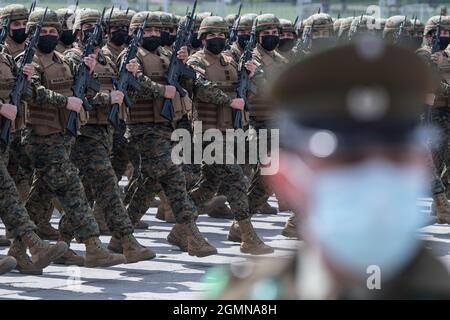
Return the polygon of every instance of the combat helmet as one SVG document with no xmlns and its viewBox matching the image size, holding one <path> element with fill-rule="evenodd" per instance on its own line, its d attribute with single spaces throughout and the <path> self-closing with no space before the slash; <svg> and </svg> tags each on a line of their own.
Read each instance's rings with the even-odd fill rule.
<svg viewBox="0 0 450 320">
<path fill-rule="evenodd" d="M 261 14 L 263 15 L 259 15 L 255 18 L 255 22 L 256 32 L 258 32 L 271 29 L 276 29 L 280 30 L 281 27 L 279 19 L 274 15 L 272 14 Z"/>
<path fill-rule="evenodd" d="M 225 33 L 226 37 L 228 35 L 229 31 L 228 26 L 226 22 L 222 17 L 218 16 L 209 16 L 204 18 L 200 26 L 198 34 L 198 39 L 202 39 L 202 37 L 208 33 L 221 32 Z"/>
</svg>

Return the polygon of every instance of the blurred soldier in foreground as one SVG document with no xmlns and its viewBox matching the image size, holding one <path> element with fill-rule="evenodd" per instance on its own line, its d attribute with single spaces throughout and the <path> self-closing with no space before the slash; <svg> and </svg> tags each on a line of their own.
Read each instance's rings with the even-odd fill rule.
<svg viewBox="0 0 450 320">
<path fill-rule="evenodd" d="M 431 255 L 418 238 L 417 230 L 424 221 L 417 205 L 417 197 L 422 196 L 427 184 L 426 150 L 420 137 L 419 117 L 426 97 L 432 86 L 431 76 L 426 66 L 411 51 L 378 42 L 370 53 L 358 40 L 351 45 L 340 47 L 308 58 L 289 69 L 276 82 L 274 93 L 280 107 L 280 167 L 278 173 L 269 177 L 274 187 L 294 207 L 305 214 L 302 227 L 305 243 L 294 257 L 285 261 L 275 261 L 252 263 L 231 267 L 230 272 L 217 270 L 216 274 L 223 281 L 211 291 L 210 298 L 237 299 L 416 299 L 450 298 L 450 276 L 444 265 Z M 327 82 L 315 75 L 322 71 L 327 72 Z M 350 63 L 353 67 L 350 73 L 347 67 Z"/>
</svg>

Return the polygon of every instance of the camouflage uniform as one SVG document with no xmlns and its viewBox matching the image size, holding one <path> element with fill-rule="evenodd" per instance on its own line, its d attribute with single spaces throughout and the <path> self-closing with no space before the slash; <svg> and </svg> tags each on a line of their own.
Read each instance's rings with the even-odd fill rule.
<svg viewBox="0 0 450 320">
<path fill-rule="evenodd" d="M 194 104 L 197 116 L 202 125 L 203 132 L 209 129 L 218 129 L 223 133 L 228 129 L 233 128 L 233 109 L 229 106 L 236 95 L 235 84 L 238 78 L 238 65 L 232 58 L 222 53 L 213 54 L 205 48 L 197 52 L 189 58 L 188 63 L 197 73 L 197 78 L 194 84 L 195 99 Z M 231 164 L 225 163 L 226 159 L 235 155 L 226 155 L 221 158 L 222 163 L 203 164 L 201 178 L 197 185 L 191 192 L 191 196 L 199 207 L 212 198 L 218 190 L 221 182 L 226 181 L 222 186 L 222 190 L 228 201 L 235 219 L 229 235 L 230 241 L 235 230 L 237 234 L 233 241 L 241 242 L 241 251 L 250 253 L 259 254 L 272 252 L 273 249 L 265 245 L 259 238 L 251 225 L 248 199 L 246 194 L 247 188 L 244 182 L 244 175 L 241 167 L 235 163 Z M 199 38 L 204 39 L 208 33 L 221 33 L 228 34 L 228 28 L 222 17 L 212 16 L 204 19 L 200 27 Z M 221 137 L 222 141 L 215 141 L 223 144 L 223 150 L 226 151 L 226 139 Z M 248 113 L 243 112 L 243 121 L 248 123 Z M 203 150 L 211 143 L 203 142 Z"/>
<path fill-rule="evenodd" d="M 254 59 L 257 65 L 257 71 L 254 80 L 257 91 L 251 96 L 250 103 L 252 107 L 250 111 L 250 125 L 257 133 L 260 129 L 272 129 L 273 127 L 271 123 L 272 117 L 270 101 L 264 93 L 267 92 L 267 86 L 269 81 L 269 77 L 272 78 L 287 64 L 287 60 L 280 55 L 275 50 L 270 52 L 266 50 L 258 43 L 253 53 Z M 266 186 L 263 182 L 260 175 L 260 168 L 258 168 L 255 173 L 252 180 L 248 195 L 250 208 L 257 208 L 267 201 L 271 192 L 266 190 Z M 268 14 L 258 16 L 256 22 L 257 34 L 263 30 L 274 28 L 280 28 L 278 17 Z M 270 154 L 270 145 L 266 148 Z M 268 131 L 268 139 L 270 139 L 270 130 Z"/>
<path fill-rule="evenodd" d="M 21 139 L 23 129 L 19 129 L 12 134 L 10 139 L 8 171 L 14 180 L 19 193 L 20 201 L 24 203 L 29 192 L 33 173 L 31 162 L 27 155 L 25 154 Z M 28 20 L 28 10 L 22 5 L 10 5 L 0 10 L 0 20 L 5 20 L 8 16 L 11 21 L 24 20 Z M 10 55 L 15 59 L 24 49 L 25 43 L 17 43 L 8 35 L 3 46 L 2 51 Z"/>
<path fill-rule="evenodd" d="M 130 143 L 135 145 L 141 156 L 141 167 L 142 175 L 150 181 L 149 185 L 154 187 L 153 193 L 157 192 L 156 187 L 159 183 L 168 199 L 176 220 L 176 224 L 169 235 L 168 240 L 183 250 L 187 250 L 191 255 L 202 256 L 213 254 L 217 252 L 201 235 L 195 223 L 196 209 L 186 190 L 186 182 L 184 174 L 180 166 L 173 163 L 171 157 L 172 144 L 171 137 L 174 128 L 172 124 L 160 115 L 166 84 L 165 74 L 170 60 L 170 54 L 164 49 L 159 47 L 154 51 L 148 51 L 143 47 L 139 47 L 137 57 L 140 68 L 138 77 L 148 88 L 147 92 L 139 92 L 133 107 L 127 110 L 127 116 L 126 120 L 127 126 L 126 136 Z M 177 121 L 192 108 L 189 97 L 181 98 L 177 92 L 175 97 L 172 101 L 175 112 L 175 121 Z M 141 25 L 147 16 L 148 12 L 141 12 L 133 17 L 130 27 L 130 32 Z M 161 28 L 160 14 L 150 13 L 148 17 L 147 27 Z M 142 216 L 142 212 L 128 212 L 133 223 L 139 221 Z M 147 76 L 151 75 L 152 79 Z"/>
<path fill-rule="evenodd" d="M 99 206 L 105 214 L 107 225 L 115 237 L 119 238 L 133 233 L 133 229 L 122 201 L 117 179 L 109 158 L 112 149 L 113 127 L 109 124 L 107 119 L 111 105 L 111 98 L 109 92 L 114 90 L 111 79 L 116 73 L 116 65 L 100 51 L 97 58 L 97 64 L 94 70 L 94 76 L 101 86 L 98 94 L 90 93 L 88 98 L 95 110 L 89 112 L 89 120 L 80 130 L 80 134 L 77 138 L 71 154 L 71 158 L 80 171 L 80 175 L 85 189 L 92 191 L 95 201 L 95 206 Z M 74 74 L 81 63 L 83 45 L 80 40 L 77 47 L 66 51 L 65 58 Z M 84 11 L 82 15 L 78 16 L 73 30 L 80 30 L 83 23 L 94 23 L 101 14 L 97 11 L 92 10 L 91 12 Z"/>
<path fill-rule="evenodd" d="M 1 143 L 0 148 L 0 206 L 1 218 L 7 229 L 13 238 L 19 237 L 27 232 L 36 230 L 36 226 L 30 219 L 25 208 L 20 204 L 19 195 L 14 182 L 7 169 L 8 159 L 9 155 L 7 146 Z M 14 83 L 14 75 L 16 67 L 13 59 L 4 53 L 0 53 L 0 72 L 1 76 L 0 81 L 1 82 L 0 97 L 1 101 L 7 100 Z M 19 118 L 13 121 L 12 129 L 23 126 Z M 0 115 L 0 127 L 2 127 L 3 118 Z"/>
<path fill-rule="evenodd" d="M 32 78 L 33 97 L 29 101 L 27 111 L 27 125 L 31 128 L 24 137 L 25 149 L 35 168 L 37 177 L 33 182 L 33 189 L 27 203 L 27 209 L 32 217 L 38 217 L 41 212 L 36 212 L 34 204 L 45 203 L 49 204 L 54 193 L 66 212 L 63 219 L 67 219 L 73 227 L 78 238 L 82 241 L 98 235 L 98 228 L 87 201 L 81 181 L 78 175 L 78 171 L 69 158 L 68 142 L 72 140 L 65 132 L 65 124 L 59 120 L 64 119 L 68 113 L 65 108 L 67 104 L 67 98 L 64 94 L 70 95 L 70 87 L 73 80 L 69 67 L 63 56 L 56 52 L 51 58 L 37 51 L 33 60 L 35 71 Z M 62 86 L 53 84 L 49 78 L 53 72 L 60 72 L 66 83 L 65 89 L 58 89 Z M 54 120 L 43 123 L 39 120 L 42 114 Z M 60 31 L 60 24 L 49 20 L 48 26 L 56 26 Z M 33 28 L 33 22 L 29 22 L 27 28 Z M 45 192 L 38 194 L 39 189 L 45 189 Z M 53 15 L 47 13 L 48 20 Z M 34 12 L 38 16 L 40 12 Z"/>
</svg>

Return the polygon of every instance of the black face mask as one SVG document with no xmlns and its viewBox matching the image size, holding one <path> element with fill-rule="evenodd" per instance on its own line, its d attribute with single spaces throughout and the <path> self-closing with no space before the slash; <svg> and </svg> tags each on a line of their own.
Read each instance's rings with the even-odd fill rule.
<svg viewBox="0 0 450 320">
<path fill-rule="evenodd" d="M 211 38 L 206 41 L 206 49 L 210 52 L 216 55 L 220 54 L 224 49 L 225 47 L 225 38 Z"/>
<path fill-rule="evenodd" d="M 237 38 L 238 46 L 239 44 L 240 48 L 245 49 L 246 44 L 250 39 L 250 35 L 248 34 L 244 34 L 246 35 L 238 35 Z"/>
<path fill-rule="evenodd" d="M 40 36 L 37 45 L 38 49 L 42 52 L 48 54 L 54 51 L 57 45 L 59 40 L 57 36 L 50 35 L 46 35 L 44 36 Z"/>
<path fill-rule="evenodd" d="M 155 51 L 161 44 L 161 37 L 152 36 L 150 37 L 144 37 L 142 46 L 147 50 L 150 51 Z"/>
<path fill-rule="evenodd" d="M 24 28 L 20 28 L 22 29 L 18 29 L 12 30 L 11 37 L 16 43 L 21 44 L 27 39 L 26 29 Z"/>
<path fill-rule="evenodd" d="M 170 43 L 170 35 L 169 33 L 165 31 L 162 31 L 160 32 L 161 36 L 161 45 L 164 46 L 169 46 L 173 43 Z"/>
<path fill-rule="evenodd" d="M 202 47 L 202 42 L 201 40 L 197 38 L 198 34 L 199 33 L 194 33 L 192 37 L 191 44 L 192 48 L 197 49 L 201 47 Z"/>
<path fill-rule="evenodd" d="M 287 52 L 291 50 L 294 47 L 295 43 L 295 39 L 291 39 L 285 38 L 284 39 L 280 39 L 278 47 L 279 50 L 283 52 Z"/>
<path fill-rule="evenodd" d="M 449 46 L 450 42 L 450 37 L 441 37 L 440 40 L 440 50 L 444 50 Z"/>
<path fill-rule="evenodd" d="M 72 44 L 75 40 L 74 34 L 73 34 L 72 30 L 66 30 L 64 31 L 63 31 L 60 37 L 60 40 L 64 45 L 68 46 Z"/>
<path fill-rule="evenodd" d="M 262 40 L 261 45 L 264 49 L 270 52 L 276 49 L 279 43 L 279 36 L 273 35 L 264 35 L 266 36 L 262 36 Z"/>
<path fill-rule="evenodd" d="M 110 41 L 114 44 L 118 46 L 122 46 L 126 41 L 128 37 L 128 33 L 127 30 L 120 29 L 122 30 L 118 30 L 111 33 L 111 37 Z"/>
</svg>

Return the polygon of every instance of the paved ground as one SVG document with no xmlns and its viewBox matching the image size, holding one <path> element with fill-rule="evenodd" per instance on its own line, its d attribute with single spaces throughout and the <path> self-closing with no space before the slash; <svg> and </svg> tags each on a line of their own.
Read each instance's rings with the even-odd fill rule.
<svg viewBox="0 0 450 320">
<path fill-rule="evenodd" d="M 152 226 L 148 231 L 137 231 L 137 237 L 143 244 L 152 248 L 157 252 L 157 256 L 154 260 L 128 265 L 122 265 L 105 269 L 94 269 L 58 266 L 51 266 L 46 269 L 43 276 L 25 276 L 14 272 L 0 277 L 0 299 L 192 299 L 201 298 L 204 287 L 202 280 L 206 271 L 211 267 L 245 259 L 249 256 L 240 253 L 238 245 L 225 241 L 230 221 L 200 217 L 199 222 L 200 229 L 210 242 L 218 248 L 219 254 L 201 259 L 192 257 L 175 249 L 167 243 L 165 239 L 172 226 L 154 218 L 156 209 L 151 209 L 144 219 Z M 279 234 L 289 214 L 281 213 L 275 216 L 264 216 L 258 215 L 253 218 L 257 231 L 269 245 L 275 247 L 276 252 L 271 256 L 275 257 L 286 256 L 292 253 L 298 241 L 288 240 Z M 431 225 L 422 229 L 422 234 L 427 243 L 446 264 L 450 268 L 450 226 Z M 426 198 L 418 202 L 423 208 L 424 214 L 428 214 L 430 202 Z M 84 254 L 83 245 L 73 244 L 72 248 L 78 252 Z M 59 215 L 55 214 L 52 221 L 56 228 Z M 104 243 L 109 242 L 109 237 L 101 237 Z M 0 254 L 6 254 L 7 250 L 3 249 Z M 0 232 L 4 234 L 4 226 Z M 277 205 L 273 200 L 272 204 Z"/>
</svg>

